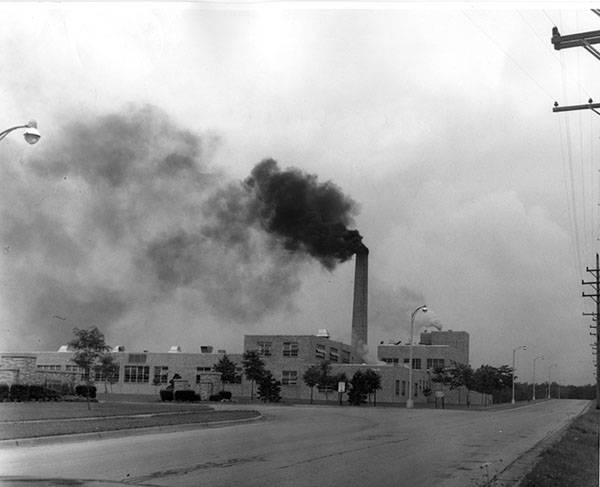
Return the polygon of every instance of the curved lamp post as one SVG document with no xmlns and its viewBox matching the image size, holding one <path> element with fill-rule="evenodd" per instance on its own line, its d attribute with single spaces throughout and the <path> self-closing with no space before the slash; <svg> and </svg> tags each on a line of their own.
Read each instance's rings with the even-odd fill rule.
<svg viewBox="0 0 600 487">
<path fill-rule="evenodd" d="M 553 367 L 557 367 L 557 364 L 555 363 L 548 366 L 548 380 L 547 385 L 548 383 L 547 392 L 547 399 L 549 399 L 551 398 L 550 389 L 550 384 L 551 384 L 550 380 L 551 374 L 551 370 Z"/>
<path fill-rule="evenodd" d="M 420 309 L 423 313 L 427 312 L 427 305 L 422 305 L 414 310 L 411 315 L 411 339 L 409 349 L 409 369 L 408 392 L 409 396 L 406 403 L 406 408 L 413 408 L 414 404 L 412 388 L 413 352 L 413 345 L 414 323 L 415 316 Z"/>
<path fill-rule="evenodd" d="M 12 127 L 0 132 L 0 140 L 4 139 L 9 133 L 15 130 L 20 129 L 26 129 L 24 133 L 24 137 L 27 143 L 32 145 L 38 142 L 41 137 L 41 135 L 37 128 L 37 123 L 35 120 L 31 120 L 26 124 Z"/>
<path fill-rule="evenodd" d="M 527 350 L 527 346 L 523 345 L 525 346 L 520 346 L 514 349 L 513 348 L 512 359 L 512 394 L 511 403 L 515 405 L 515 388 L 514 384 L 515 374 L 515 355 L 518 350 Z"/>
<path fill-rule="evenodd" d="M 544 356 L 541 355 L 533 359 L 533 393 L 532 400 L 535 401 L 536 399 L 536 394 L 535 373 L 535 362 L 540 359 L 544 360 Z"/>
</svg>

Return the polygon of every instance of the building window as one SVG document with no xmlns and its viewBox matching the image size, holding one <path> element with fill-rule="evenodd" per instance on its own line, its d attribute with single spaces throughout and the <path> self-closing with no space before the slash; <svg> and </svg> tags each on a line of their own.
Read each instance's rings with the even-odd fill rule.
<svg viewBox="0 0 600 487">
<path fill-rule="evenodd" d="M 284 370 L 283 372 L 282 370 L 282 385 L 295 385 L 297 384 L 297 380 L 298 372 L 296 371 L 288 371 Z"/>
<path fill-rule="evenodd" d="M 331 347 L 329 353 L 329 358 L 331 362 L 338 362 L 339 358 L 338 349 L 336 348 Z"/>
<path fill-rule="evenodd" d="M 263 356 L 271 356 L 271 352 L 272 342 L 258 341 L 260 342 L 257 342 L 258 349 L 258 353 Z"/>
<path fill-rule="evenodd" d="M 315 355 L 317 359 L 325 359 L 326 352 L 326 348 L 325 345 L 319 344 L 316 345 Z"/>
<path fill-rule="evenodd" d="M 400 380 L 395 380 L 395 395 L 400 395 Z"/>
<path fill-rule="evenodd" d="M 124 383 L 149 383 L 149 366 L 124 366 Z"/>
<path fill-rule="evenodd" d="M 61 365 L 37 365 L 37 369 L 47 371 L 60 371 L 61 369 Z"/>
<path fill-rule="evenodd" d="M 116 365 L 114 373 L 111 377 L 107 378 L 103 371 L 101 367 L 99 366 L 94 367 L 94 380 L 100 382 L 110 382 L 115 383 L 119 381 L 119 368 L 117 363 Z"/>
<path fill-rule="evenodd" d="M 418 383 L 415 383 L 413 384 L 414 388 L 414 396 L 416 397 L 418 394 Z"/>
<path fill-rule="evenodd" d="M 82 380 L 86 380 L 86 375 L 84 370 L 80 367 L 76 365 L 65 365 L 65 369 L 67 372 L 71 372 L 75 377 L 77 374 L 80 374 L 80 379 Z"/>
<path fill-rule="evenodd" d="M 196 384 L 200 384 L 202 379 L 202 375 L 205 373 L 214 371 L 212 367 L 197 367 L 196 370 Z"/>
<path fill-rule="evenodd" d="M 350 363 L 350 352 L 346 350 L 342 350 L 342 363 Z"/>
<path fill-rule="evenodd" d="M 397 358 L 383 358 L 382 361 L 383 361 L 390 364 L 396 365 L 399 363 L 399 359 Z M 407 361 L 406 363 L 408 363 Z"/>
<path fill-rule="evenodd" d="M 283 342 L 283 356 L 286 357 L 297 357 L 298 355 L 298 343 L 296 342 Z"/>
<path fill-rule="evenodd" d="M 402 396 L 405 396 L 406 394 L 406 381 L 403 380 L 402 383 Z"/>
<path fill-rule="evenodd" d="M 167 384 L 168 380 L 168 367 L 166 366 L 155 366 L 154 369 L 154 373 L 153 384 Z"/>
<path fill-rule="evenodd" d="M 444 359 L 427 359 L 427 369 L 431 369 L 433 370 L 438 369 L 442 369 L 446 366 L 445 365 Z"/>
<path fill-rule="evenodd" d="M 137 364 L 146 363 L 146 354 L 138 354 L 130 353 L 128 359 L 129 363 L 135 363 Z"/>
<path fill-rule="evenodd" d="M 421 359 L 419 358 L 413 358 L 412 361 L 412 368 L 415 369 L 421 369 Z M 406 358 L 403 361 L 403 362 L 408 369 L 408 366 L 410 359 Z"/>
</svg>

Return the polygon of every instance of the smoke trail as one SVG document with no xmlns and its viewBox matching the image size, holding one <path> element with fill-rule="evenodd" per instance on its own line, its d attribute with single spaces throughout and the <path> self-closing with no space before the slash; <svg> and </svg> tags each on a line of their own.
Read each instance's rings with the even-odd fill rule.
<svg viewBox="0 0 600 487">
<path fill-rule="evenodd" d="M 244 183 L 246 189 L 252 196 L 249 218 L 257 220 L 265 230 L 280 237 L 285 248 L 290 251 L 303 251 L 317 259 L 328 269 L 333 269 L 337 263 L 346 261 L 357 251 L 362 239 L 358 231 L 347 229 L 357 211 L 355 203 L 341 192 L 332 182 L 319 183 L 315 175 L 306 174 L 296 169 L 280 170 L 274 159 L 266 159 L 255 166 L 250 176 Z"/>
<path fill-rule="evenodd" d="M 4 251 L 0 273 L 8 286 L 2 294 L 4 314 L 0 327 L 6 347 L 54 347 L 68 340 L 73 327 L 100 326 L 106 334 L 136 338 L 164 334 L 165 309 L 179 318 L 175 324 L 190 333 L 212 316 L 219 322 L 250 325 L 277 311 L 293 309 L 292 295 L 300 288 L 302 265 L 307 258 L 315 258 L 329 270 L 350 257 L 362 240 L 357 231 L 348 229 L 357 206 L 331 182 L 320 183 L 315 176 L 293 169 L 281 171 L 273 159 L 258 163 L 245 181 L 231 181 L 209 163 L 219 139 L 210 133 L 197 135 L 178 127 L 165 113 L 154 107 L 132 105 L 117 113 L 99 116 L 82 114 L 40 145 L 25 164 L 14 163 L 15 154 L 4 150 L 0 171 L 4 182 L 0 198 L 3 221 L 0 237 Z"/>
</svg>

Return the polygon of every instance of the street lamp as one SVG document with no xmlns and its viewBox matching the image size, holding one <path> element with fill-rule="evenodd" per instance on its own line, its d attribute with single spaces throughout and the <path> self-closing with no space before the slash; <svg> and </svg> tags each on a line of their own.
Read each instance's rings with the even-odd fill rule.
<svg viewBox="0 0 600 487">
<path fill-rule="evenodd" d="M 27 143 L 32 145 L 38 142 L 41 137 L 41 135 L 37 128 L 37 123 L 35 120 L 31 120 L 26 124 L 12 127 L 0 132 L 0 140 L 4 139 L 9 133 L 15 130 L 20 129 L 26 129 L 24 133 L 24 137 Z"/>
<path fill-rule="evenodd" d="M 515 373 L 515 357 L 516 351 L 521 350 L 527 350 L 527 346 L 523 345 L 525 346 L 520 346 L 514 349 L 513 348 L 512 357 L 512 396 L 511 403 L 515 405 L 515 387 L 514 383 Z"/>
<path fill-rule="evenodd" d="M 533 395 L 532 400 L 535 401 L 536 399 L 536 395 L 535 372 L 535 362 L 539 359 L 544 359 L 544 356 L 539 356 L 533 359 Z"/>
<path fill-rule="evenodd" d="M 557 367 L 557 364 L 555 363 L 548 366 L 548 380 L 547 395 L 547 399 L 549 399 L 551 398 L 550 389 L 550 383 L 551 371 L 552 367 Z"/>
<path fill-rule="evenodd" d="M 427 305 L 423 305 L 413 310 L 411 317 L 411 338 L 409 348 L 409 369 L 408 392 L 409 396 L 406 403 L 406 408 L 414 408 L 414 403 L 412 389 L 413 352 L 413 345 L 414 323 L 415 316 L 420 309 L 423 313 L 427 312 Z"/>
</svg>

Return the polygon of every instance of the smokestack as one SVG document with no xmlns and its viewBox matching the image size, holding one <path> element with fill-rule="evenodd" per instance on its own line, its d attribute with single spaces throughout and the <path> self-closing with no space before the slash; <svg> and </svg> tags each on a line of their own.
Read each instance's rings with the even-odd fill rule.
<svg viewBox="0 0 600 487">
<path fill-rule="evenodd" d="M 354 292 L 353 310 L 352 319 L 352 330 L 351 345 L 360 353 L 366 353 L 368 326 L 367 321 L 368 299 L 368 258 L 369 250 L 362 242 L 355 253 L 355 269 Z"/>
</svg>

